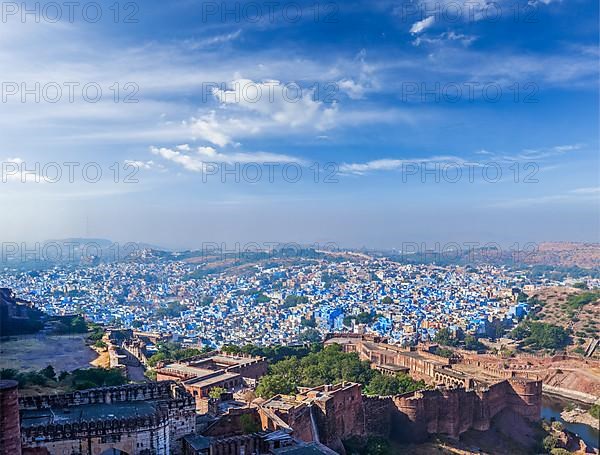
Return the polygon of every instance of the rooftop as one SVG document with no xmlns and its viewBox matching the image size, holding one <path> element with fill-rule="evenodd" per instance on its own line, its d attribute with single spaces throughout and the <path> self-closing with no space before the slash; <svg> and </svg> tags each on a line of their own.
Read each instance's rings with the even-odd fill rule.
<svg viewBox="0 0 600 455">
<path fill-rule="evenodd" d="M 209 448 L 211 443 L 211 439 L 207 437 L 199 435 L 188 435 L 184 437 L 185 441 L 196 451 L 205 450 Z"/>
<path fill-rule="evenodd" d="M 21 426 L 24 428 L 41 425 L 56 424 L 69 424 L 78 423 L 95 420 L 120 419 L 149 416 L 155 414 L 157 410 L 156 403 L 147 401 L 132 401 L 130 402 L 121 402 L 108 404 L 104 403 L 70 406 L 66 408 L 53 407 L 40 409 L 30 409 L 21 411 Z"/>
<path fill-rule="evenodd" d="M 239 377 L 240 374 L 224 372 L 219 373 L 221 374 L 216 374 L 208 378 L 204 379 L 201 377 L 192 379 L 185 381 L 185 385 L 202 388 L 210 386 L 225 381 Z"/>
</svg>

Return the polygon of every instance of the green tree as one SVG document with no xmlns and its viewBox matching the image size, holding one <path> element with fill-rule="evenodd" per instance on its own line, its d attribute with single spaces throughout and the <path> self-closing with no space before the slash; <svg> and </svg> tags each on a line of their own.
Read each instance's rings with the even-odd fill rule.
<svg viewBox="0 0 600 455">
<path fill-rule="evenodd" d="M 56 379 L 56 373 L 52 365 L 49 365 L 43 369 L 40 370 L 39 373 L 49 379 L 54 380 Z"/>
<path fill-rule="evenodd" d="M 421 381 L 415 381 L 407 375 L 385 376 L 370 367 L 370 363 L 366 361 L 361 361 L 357 353 L 344 353 L 339 345 L 329 345 L 322 349 L 311 352 L 303 356 L 287 358 L 271 365 L 269 369 L 269 373 L 260 380 L 256 395 L 266 398 L 279 394 L 289 394 L 294 392 L 298 386 L 307 387 L 314 387 L 324 384 L 330 384 L 342 382 L 356 382 L 364 385 L 366 393 L 377 395 L 392 395 L 424 388 L 425 384 Z"/>
<path fill-rule="evenodd" d="M 443 348 L 437 348 L 435 352 L 436 355 L 446 358 L 451 358 L 454 354 L 454 353 L 451 349 Z"/>
<path fill-rule="evenodd" d="M 304 296 L 292 295 L 288 295 L 285 299 L 283 304 L 283 308 L 291 308 L 308 302 L 308 297 Z"/>
<path fill-rule="evenodd" d="M 357 315 L 346 316 L 343 321 L 344 325 L 350 326 L 353 318 L 357 324 L 369 324 L 375 321 L 380 315 L 375 314 L 368 312 L 362 312 Z"/>
<path fill-rule="evenodd" d="M 465 349 L 475 351 L 484 351 L 486 348 L 477 338 L 471 335 L 467 335 L 464 340 L 465 345 Z"/>
<path fill-rule="evenodd" d="M 406 393 L 418 390 L 421 390 L 426 388 L 425 382 L 421 380 L 417 381 L 413 379 L 407 374 L 398 374 L 399 385 L 399 389 L 398 393 Z"/>
<path fill-rule="evenodd" d="M 314 318 L 307 319 L 307 318 L 302 317 L 301 320 L 301 326 L 306 327 L 315 328 L 316 326 L 316 322 Z"/>
<path fill-rule="evenodd" d="M 77 390 L 99 387 L 103 387 L 116 386 L 124 384 L 128 381 L 126 379 L 122 374 L 120 370 L 115 368 L 89 368 L 87 369 L 78 369 L 73 371 L 70 376 L 74 388 Z"/>
<path fill-rule="evenodd" d="M 226 389 L 222 387 L 213 387 L 209 392 L 209 397 L 212 398 L 219 399 L 221 396 L 221 394 L 226 392 Z"/>
<path fill-rule="evenodd" d="M 439 330 L 436 334 L 434 338 L 434 342 L 446 346 L 457 346 L 459 342 L 459 337 L 454 335 L 452 331 L 446 327 Z"/>
<path fill-rule="evenodd" d="M 155 367 L 158 363 L 163 361 L 167 359 L 167 358 L 166 354 L 162 352 L 158 352 L 158 353 L 152 355 L 147 361 L 149 367 Z"/>
<path fill-rule="evenodd" d="M 392 455 L 392 451 L 390 443 L 387 439 L 373 436 L 365 438 L 354 436 L 343 441 L 344 446 L 348 454 L 357 455 Z"/>
<path fill-rule="evenodd" d="M 552 435 L 548 435 L 543 439 L 542 444 L 543 447 L 546 452 L 550 453 L 556 446 L 558 440 L 557 440 L 556 436 Z"/>
<path fill-rule="evenodd" d="M 317 329 L 311 328 L 307 328 L 301 333 L 300 334 L 298 338 L 300 342 L 316 343 L 320 342 L 322 338 L 320 333 Z"/>
<path fill-rule="evenodd" d="M 511 336 L 515 339 L 523 341 L 523 344 L 529 346 L 534 349 L 561 349 L 569 344 L 569 332 L 562 327 L 552 324 L 528 320 L 522 322 L 512 331 Z"/>
<path fill-rule="evenodd" d="M 156 381 L 157 379 L 157 373 L 155 370 L 151 370 L 149 369 L 144 372 L 144 376 L 152 381 Z"/>
<path fill-rule="evenodd" d="M 271 299 L 269 297 L 262 293 L 261 293 L 257 295 L 256 300 L 257 303 L 266 303 L 270 302 Z"/>
<path fill-rule="evenodd" d="M 387 376 L 380 374 L 374 375 L 374 376 L 365 389 L 365 393 L 368 395 L 383 396 L 388 396 L 398 394 L 399 386 L 399 380 L 394 376 Z"/>
<path fill-rule="evenodd" d="M 257 396 L 267 398 L 280 394 L 290 394 L 296 390 L 296 384 L 287 378 L 279 375 L 265 375 L 260 381 L 256 391 Z"/>
</svg>

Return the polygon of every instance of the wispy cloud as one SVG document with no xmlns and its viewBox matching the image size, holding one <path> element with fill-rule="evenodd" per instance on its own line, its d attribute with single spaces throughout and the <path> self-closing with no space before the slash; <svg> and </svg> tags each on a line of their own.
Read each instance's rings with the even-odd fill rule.
<svg viewBox="0 0 600 455">
<path fill-rule="evenodd" d="M 278 154 L 266 152 L 246 152 L 222 153 L 211 147 L 192 147 L 186 143 L 172 148 L 162 147 L 151 147 L 150 152 L 155 155 L 181 166 L 186 170 L 194 172 L 205 172 L 209 165 L 226 163 L 229 164 L 242 164 L 255 163 L 259 165 L 263 165 L 269 163 L 292 163 L 305 164 L 303 159 L 283 154 Z"/>
<path fill-rule="evenodd" d="M 363 175 L 370 172 L 381 171 L 390 171 L 403 170 L 413 165 L 421 165 L 425 163 L 435 163 L 441 165 L 454 165 L 463 166 L 469 163 L 465 159 L 453 156 L 433 156 L 431 157 L 409 159 L 382 159 L 374 160 L 362 163 L 343 163 L 340 167 L 340 171 L 343 173 Z"/>
<path fill-rule="evenodd" d="M 553 158 L 560 157 L 566 153 L 582 150 L 584 144 L 573 144 L 571 145 L 563 145 L 537 149 L 527 149 L 515 154 L 508 154 L 494 153 L 490 151 L 481 149 L 473 153 L 474 157 L 470 158 L 443 155 L 419 158 L 406 159 L 388 158 L 383 158 L 360 163 L 343 163 L 340 167 L 340 171 L 347 173 L 361 174 L 378 171 L 393 171 L 405 168 L 410 164 L 434 163 L 442 166 L 446 165 L 471 166 L 478 167 L 488 165 L 492 163 L 503 165 L 511 164 L 517 161 L 528 162 L 534 161 L 539 162 Z"/>
<path fill-rule="evenodd" d="M 237 40 L 242 34 L 242 30 L 240 29 L 230 33 L 221 34 L 205 38 L 196 40 L 187 40 L 183 42 L 190 50 L 194 50 L 203 49 L 212 46 L 219 45 L 233 41 Z"/>
</svg>

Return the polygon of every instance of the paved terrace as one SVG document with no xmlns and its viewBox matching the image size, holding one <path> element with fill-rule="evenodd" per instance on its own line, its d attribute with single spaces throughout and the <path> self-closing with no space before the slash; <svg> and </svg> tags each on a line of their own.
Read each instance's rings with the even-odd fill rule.
<svg viewBox="0 0 600 455">
<path fill-rule="evenodd" d="M 95 420 L 126 419 L 138 417 L 144 417 L 154 415 L 158 410 L 157 403 L 146 401 L 137 401 L 133 402 L 120 402 L 107 404 L 103 403 L 84 405 L 69 406 L 68 408 L 53 407 L 40 409 L 27 409 L 21 411 L 21 426 L 24 428 L 53 424 L 70 424 L 86 422 Z"/>
</svg>

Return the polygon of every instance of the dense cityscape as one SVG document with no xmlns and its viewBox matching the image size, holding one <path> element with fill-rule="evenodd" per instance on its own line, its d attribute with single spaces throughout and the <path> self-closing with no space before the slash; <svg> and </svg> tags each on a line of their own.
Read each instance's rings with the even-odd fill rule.
<svg viewBox="0 0 600 455">
<path fill-rule="evenodd" d="M 473 267 L 422 265 L 405 265 L 385 259 L 332 260 L 334 256 L 305 260 L 300 266 L 284 260 L 280 263 L 259 263 L 242 272 L 232 270 L 196 277 L 200 265 L 184 261 L 162 260 L 150 254 L 151 260 L 114 262 L 71 269 L 58 267 L 43 271 L 0 275 L 0 286 L 13 289 L 19 297 L 33 301 L 41 309 L 50 315 L 82 314 L 92 322 L 152 332 L 176 334 L 183 342 L 217 347 L 226 344 L 286 344 L 297 342 L 306 328 L 314 328 L 322 335 L 333 331 L 353 330 L 387 336 L 394 342 L 412 344 L 433 339 L 440 328 L 461 329 L 477 334 L 485 334 L 487 324 L 495 319 L 520 319 L 528 312 L 527 302 L 516 302 L 519 290 L 532 284 L 517 272 L 511 272 L 505 267 L 485 266 Z"/>
</svg>

